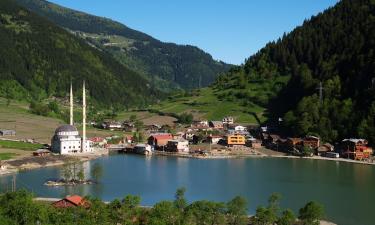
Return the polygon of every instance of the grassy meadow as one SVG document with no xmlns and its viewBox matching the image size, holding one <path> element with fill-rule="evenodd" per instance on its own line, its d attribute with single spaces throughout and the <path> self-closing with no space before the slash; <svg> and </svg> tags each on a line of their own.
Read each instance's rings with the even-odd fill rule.
<svg viewBox="0 0 375 225">
<path fill-rule="evenodd" d="M 254 107 L 245 107 L 240 105 L 237 101 L 233 101 L 223 100 L 217 97 L 220 93 L 216 91 L 211 88 L 203 88 L 198 91 L 192 96 L 173 96 L 166 100 L 158 104 L 153 106 L 152 109 L 165 113 L 175 113 L 179 114 L 185 112 L 193 114 L 195 119 L 220 120 L 226 116 L 233 116 L 236 122 L 251 124 L 255 124 L 258 123 L 257 118 L 262 122 L 265 120 L 265 109 L 259 106 L 254 104 Z"/>
</svg>

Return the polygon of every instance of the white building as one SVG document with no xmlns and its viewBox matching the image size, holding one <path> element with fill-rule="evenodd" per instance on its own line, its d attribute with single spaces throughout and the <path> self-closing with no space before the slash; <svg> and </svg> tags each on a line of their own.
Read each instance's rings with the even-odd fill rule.
<svg viewBox="0 0 375 225">
<path fill-rule="evenodd" d="M 55 134 L 52 139 L 51 148 L 52 152 L 62 154 L 71 154 L 76 153 L 81 151 L 81 138 L 77 129 L 77 128 L 71 125 L 62 125 L 55 130 Z"/>
<path fill-rule="evenodd" d="M 247 128 L 243 126 L 239 125 L 237 126 L 235 126 L 234 129 L 236 131 L 247 131 Z"/>
<path fill-rule="evenodd" d="M 92 142 L 86 139 L 86 103 L 85 86 L 85 82 L 83 85 L 83 120 L 82 124 L 83 124 L 82 138 L 79 134 L 77 128 L 73 125 L 74 121 L 73 120 L 73 96 L 72 85 L 70 88 L 70 125 L 63 125 L 57 128 L 53 137 L 51 141 L 51 148 L 52 152 L 60 154 L 70 154 L 86 152 L 91 152 L 93 148 L 92 147 Z"/>
<path fill-rule="evenodd" d="M 179 140 L 172 140 L 168 141 L 167 145 L 166 147 L 168 151 L 177 152 L 189 152 L 189 142 L 187 140 L 181 139 Z"/>
</svg>

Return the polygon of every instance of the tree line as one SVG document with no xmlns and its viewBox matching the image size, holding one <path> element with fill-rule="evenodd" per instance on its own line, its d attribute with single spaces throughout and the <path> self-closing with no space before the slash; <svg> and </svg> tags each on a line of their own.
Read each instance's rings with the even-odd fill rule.
<svg viewBox="0 0 375 225">
<path fill-rule="evenodd" d="M 192 225 L 196 224 L 239 225 L 318 225 L 324 214 L 324 210 L 322 206 L 315 202 L 309 202 L 299 210 L 298 218 L 290 209 L 282 210 L 279 205 L 280 196 L 277 193 L 270 196 L 267 206 L 262 206 L 258 207 L 254 216 L 249 217 L 247 214 L 247 203 L 245 199 L 241 197 L 236 197 L 226 203 L 203 200 L 188 203 L 185 197 L 185 188 L 180 188 L 176 192 L 174 201 L 162 201 L 149 208 L 140 206 L 141 200 L 139 196 L 135 196 L 129 195 L 120 200 L 116 199 L 108 204 L 103 203 L 101 200 L 89 197 L 84 197 L 91 203 L 88 209 L 83 207 L 69 208 L 55 208 L 46 203 L 34 201 L 32 194 L 24 190 L 20 190 L 15 192 L 8 192 L 0 195 L 0 224 L 15 224 L 19 225 L 28 224 L 95 224 L 99 224 L 103 225 L 107 224 L 164 225 Z"/>
<path fill-rule="evenodd" d="M 370 0 L 342 0 L 334 6 L 304 22 L 301 26 L 277 40 L 268 44 L 256 54 L 247 59 L 243 65 L 232 69 L 229 73 L 218 78 L 213 87 L 220 90 L 228 90 L 221 98 L 230 98 L 250 107 L 254 104 L 266 107 L 270 123 L 277 123 L 279 117 L 284 119 L 281 124 L 283 133 L 290 135 L 301 136 L 309 134 L 315 134 L 319 136 L 325 141 L 334 142 L 343 138 L 358 137 L 367 138 L 373 145 L 375 141 L 375 66 L 374 61 L 375 55 L 375 2 Z"/>
</svg>

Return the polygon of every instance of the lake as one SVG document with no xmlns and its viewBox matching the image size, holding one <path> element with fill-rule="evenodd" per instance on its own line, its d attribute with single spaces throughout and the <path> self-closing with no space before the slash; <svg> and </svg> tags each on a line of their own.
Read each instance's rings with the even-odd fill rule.
<svg viewBox="0 0 375 225">
<path fill-rule="evenodd" d="M 249 213 L 253 215 L 257 206 L 267 204 L 267 199 L 274 192 L 282 194 L 281 206 L 293 209 L 296 212 L 310 200 L 315 200 L 324 205 L 327 219 L 342 225 L 368 225 L 375 224 L 375 218 L 372 213 L 375 207 L 375 167 L 371 166 L 341 162 L 306 159 L 264 158 L 230 159 L 220 159 L 210 160 L 179 158 L 161 156 L 147 157 L 135 155 L 110 155 L 82 164 L 87 174 L 94 163 L 102 164 L 103 174 L 100 184 L 69 187 L 49 187 L 42 185 L 47 179 L 60 177 L 61 168 L 57 167 L 44 168 L 21 172 L 17 176 L 17 188 L 26 188 L 41 197 L 63 197 L 68 194 L 91 195 L 107 201 L 123 197 L 129 194 L 141 196 L 143 205 L 151 205 L 162 200 L 173 200 L 176 188 L 183 187 L 187 189 L 186 196 L 189 201 L 206 199 L 220 201 L 227 201 L 238 195 L 245 197 L 249 203 Z M 0 180 L 1 191 L 10 190 L 12 176 L 2 176 Z"/>
</svg>

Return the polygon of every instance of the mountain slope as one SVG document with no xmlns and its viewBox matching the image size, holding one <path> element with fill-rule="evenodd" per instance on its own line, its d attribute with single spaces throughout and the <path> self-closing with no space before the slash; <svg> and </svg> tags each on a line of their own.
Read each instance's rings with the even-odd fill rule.
<svg viewBox="0 0 375 225">
<path fill-rule="evenodd" d="M 233 69 L 227 74 L 218 78 L 213 88 L 221 90 L 228 90 L 228 95 L 223 97 L 233 98 L 241 104 L 257 103 L 268 108 L 270 121 L 276 123 L 279 117 L 283 118 L 282 126 L 286 134 L 295 135 L 317 134 L 327 141 L 336 141 L 343 138 L 358 137 L 364 137 L 375 143 L 375 42 L 375 2 L 371 0 L 342 0 L 335 6 L 303 23 L 304 24 L 275 42 L 270 43 L 246 61 L 244 65 Z M 322 99 L 320 100 L 319 89 L 322 81 Z"/>
<path fill-rule="evenodd" d="M 187 45 L 178 45 L 171 43 L 163 43 L 143 33 L 129 28 L 124 25 L 106 18 L 98 17 L 56 5 L 43 0 L 16 0 L 22 5 L 39 14 L 48 18 L 55 23 L 74 32 L 76 34 L 95 46 L 114 55 L 117 60 L 133 70 L 145 75 L 151 80 L 152 84 L 166 88 L 171 88 L 180 87 L 188 89 L 206 86 L 210 84 L 219 74 L 227 71 L 230 67 L 230 65 L 212 59 L 211 55 L 208 54 L 196 47 Z"/>
<path fill-rule="evenodd" d="M 158 98 L 159 92 L 153 90 L 144 78 L 123 66 L 107 54 L 94 49 L 80 39 L 45 19 L 19 6 L 13 0 L 1 0 L 0 6 L 0 95 L 11 98 L 28 98 L 41 99 L 51 96 L 65 96 L 71 79 L 76 89 L 80 90 L 83 78 L 87 81 L 89 92 L 93 102 L 103 105 L 144 105 Z"/>
</svg>

